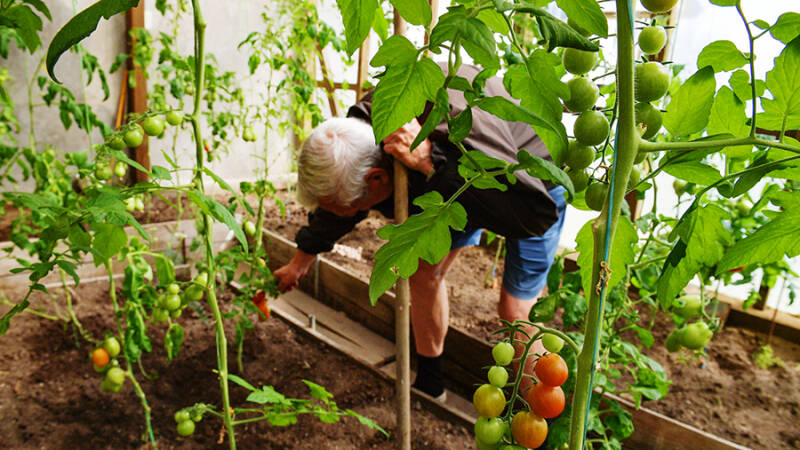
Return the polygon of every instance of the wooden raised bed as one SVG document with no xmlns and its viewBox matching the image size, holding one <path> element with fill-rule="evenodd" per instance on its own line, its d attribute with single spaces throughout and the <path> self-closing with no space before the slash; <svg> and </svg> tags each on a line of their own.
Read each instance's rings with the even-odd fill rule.
<svg viewBox="0 0 800 450">
<path fill-rule="evenodd" d="M 393 309 L 394 294 L 389 291 L 381 297 L 375 307 L 370 306 L 367 283 L 323 257 L 318 257 L 317 261 L 307 275 L 300 283 L 300 289 L 310 293 L 317 299 L 337 310 L 342 311 L 350 318 L 391 342 L 394 338 Z M 681 449 L 692 448 L 715 449 L 739 449 L 746 448 L 645 408 L 636 409 L 630 401 L 610 395 L 632 413 L 636 431 L 625 443 L 626 447 L 640 449 Z M 484 383 L 485 374 L 481 368 L 491 361 L 491 347 L 489 343 L 451 325 L 448 331 L 444 352 L 446 370 L 450 387 L 463 392 L 470 392 L 476 384 Z M 270 268 L 274 270 L 288 262 L 296 249 L 295 243 L 265 229 L 265 245 L 268 251 Z"/>
</svg>

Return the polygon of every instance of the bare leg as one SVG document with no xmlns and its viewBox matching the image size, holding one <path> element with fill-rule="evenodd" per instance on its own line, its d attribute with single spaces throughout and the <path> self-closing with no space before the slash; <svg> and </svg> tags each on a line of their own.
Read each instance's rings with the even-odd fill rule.
<svg viewBox="0 0 800 450">
<path fill-rule="evenodd" d="M 419 355 L 430 357 L 436 357 L 442 354 L 449 321 L 449 306 L 445 278 L 446 273 L 461 249 L 454 249 L 438 263 L 433 266 L 421 260 L 418 270 L 410 279 L 411 303 L 411 321 L 414 333 L 416 350 Z"/>
<path fill-rule="evenodd" d="M 508 293 L 503 286 L 501 289 L 500 298 L 497 309 L 499 317 L 510 322 L 517 320 L 527 320 L 530 311 L 537 299 L 520 299 Z M 545 351 L 542 345 L 541 340 L 537 340 L 532 346 L 528 355 L 535 353 L 543 354 Z M 525 374 L 533 375 L 535 364 L 533 359 L 529 357 L 526 361 L 525 368 Z M 521 382 L 520 391 L 523 392 L 533 384 L 530 379 L 526 378 Z M 515 345 L 515 358 L 519 358 L 522 354 L 523 350 L 523 346 L 520 344 Z M 532 336 L 537 329 L 529 326 L 524 327 L 525 332 Z M 528 339 L 521 333 L 517 333 L 516 339 L 524 340 Z M 518 364 L 515 363 L 514 368 L 518 370 Z"/>
</svg>

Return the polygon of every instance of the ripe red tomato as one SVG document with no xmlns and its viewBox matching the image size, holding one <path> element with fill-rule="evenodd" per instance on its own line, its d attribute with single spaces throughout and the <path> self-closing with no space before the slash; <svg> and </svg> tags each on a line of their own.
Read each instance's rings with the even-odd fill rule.
<svg viewBox="0 0 800 450">
<path fill-rule="evenodd" d="M 261 315 L 261 320 L 266 320 L 270 318 L 271 312 L 269 307 L 266 301 L 262 300 L 261 302 L 256 303 L 256 305 L 259 309 L 263 315 L 262 317 Z"/>
<path fill-rule="evenodd" d="M 92 353 L 92 360 L 95 366 L 102 368 L 108 365 L 110 361 L 110 356 L 108 352 L 103 348 L 96 348 Z"/>
<path fill-rule="evenodd" d="M 560 355 L 556 353 L 549 353 L 539 358 L 535 367 L 535 373 L 538 379 L 543 383 L 550 386 L 561 386 L 566 380 L 568 376 L 568 368 L 566 363 Z"/>
<path fill-rule="evenodd" d="M 560 386 L 549 386 L 543 383 L 538 383 L 526 392 L 526 400 L 536 414 L 544 418 L 553 418 L 558 416 L 564 410 L 565 404 L 565 396 Z"/>
<path fill-rule="evenodd" d="M 265 295 L 264 291 L 258 291 L 255 295 L 251 297 L 251 301 L 255 304 L 257 304 L 263 301 L 265 301 Z"/>
<path fill-rule="evenodd" d="M 548 430 L 548 426 L 546 421 L 532 412 L 526 411 L 520 411 L 514 415 L 511 424 L 511 428 L 513 439 L 520 445 L 527 448 L 536 448 L 543 444 L 547 436 Z"/>
<path fill-rule="evenodd" d="M 490 418 L 499 416 L 505 407 L 506 401 L 503 391 L 499 388 L 490 384 L 482 384 L 475 392 L 473 396 L 473 403 L 479 416 Z"/>
</svg>

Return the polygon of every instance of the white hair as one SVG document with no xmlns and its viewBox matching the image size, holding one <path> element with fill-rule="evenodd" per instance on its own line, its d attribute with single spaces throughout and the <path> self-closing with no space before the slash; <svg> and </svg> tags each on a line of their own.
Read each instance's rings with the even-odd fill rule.
<svg viewBox="0 0 800 450">
<path fill-rule="evenodd" d="M 319 198 L 330 198 L 345 207 L 366 194 L 366 176 L 370 169 L 378 166 L 381 156 L 380 148 L 375 144 L 372 126 L 357 118 L 332 118 L 317 126 L 305 141 L 298 157 L 298 182 L 297 199 L 303 205 L 310 208 L 317 206 Z"/>
</svg>

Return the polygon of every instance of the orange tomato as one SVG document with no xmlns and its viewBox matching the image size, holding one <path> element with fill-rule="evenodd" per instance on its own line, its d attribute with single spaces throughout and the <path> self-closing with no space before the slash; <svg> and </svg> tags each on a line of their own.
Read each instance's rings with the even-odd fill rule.
<svg viewBox="0 0 800 450">
<path fill-rule="evenodd" d="M 537 448 L 543 444 L 547 436 L 548 430 L 548 426 L 546 421 L 532 412 L 526 411 L 520 411 L 514 415 L 511 424 L 511 429 L 512 435 L 517 444 L 527 448 Z"/>
<path fill-rule="evenodd" d="M 108 365 L 110 361 L 110 356 L 108 352 L 103 348 L 96 348 L 92 353 L 92 360 L 95 366 L 100 367 L 104 367 Z"/>
<path fill-rule="evenodd" d="M 526 400 L 536 414 L 544 418 L 553 418 L 558 416 L 564 410 L 565 404 L 565 396 L 560 386 L 549 386 L 543 383 L 538 383 L 528 390 L 525 394 Z"/>
<path fill-rule="evenodd" d="M 539 358 L 535 367 L 535 373 L 537 377 L 541 382 L 550 386 L 561 386 L 566 380 L 568 376 L 568 368 L 566 363 L 561 356 L 555 353 L 549 353 Z"/>
</svg>

